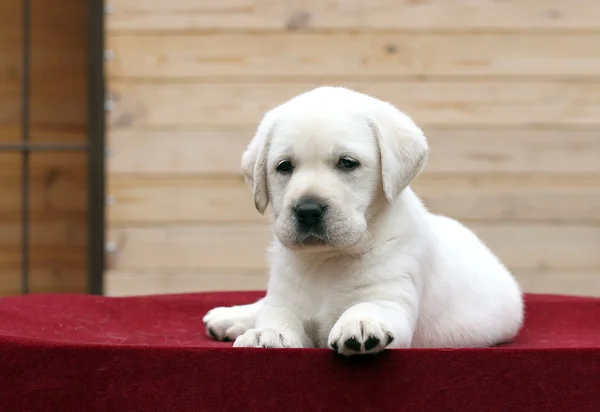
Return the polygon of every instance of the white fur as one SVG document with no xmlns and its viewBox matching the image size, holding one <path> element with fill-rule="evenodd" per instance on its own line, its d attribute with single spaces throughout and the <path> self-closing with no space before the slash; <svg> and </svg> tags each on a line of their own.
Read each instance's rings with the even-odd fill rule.
<svg viewBox="0 0 600 412">
<path fill-rule="evenodd" d="M 522 294 L 514 278 L 490 250 L 467 228 L 455 220 L 430 213 L 408 185 L 425 165 L 428 149 L 425 136 L 410 118 L 386 102 L 343 88 L 320 87 L 291 99 L 267 113 L 242 158 L 242 167 L 247 182 L 253 190 L 257 209 L 263 214 L 270 203 L 274 239 L 270 251 L 270 278 L 266 297 L 251 305 L 212 309 L 204 318 L 207 329 L 218 339 L 235 339 L 235 347 L 333 347 L 339 354 L 348 355 L 379 352 L 385 348 L 489 346 L 512 340 L 523 322 Z M 297 229 L 291 208 L 304 196 L 316 196 L 326 202 L 328 208 L 324 220 L 326 230 L 318 236 L 318 245 L 306 244 L 306 236 Z M 359 161 L 359 167 L 349 172 L 335 166 L 340 156 L 349 156 Z M 275 170 L 282 159 L 291 159 L 296 167 L 291 175 L 283 175 Z"/>
</svg>

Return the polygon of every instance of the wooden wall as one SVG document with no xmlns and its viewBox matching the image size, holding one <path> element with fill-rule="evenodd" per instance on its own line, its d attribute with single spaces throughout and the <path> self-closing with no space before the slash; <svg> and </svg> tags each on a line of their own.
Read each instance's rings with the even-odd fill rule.
<svg viewBox="0 0 600 412">
<path fill-rule="evenodd" d="M 79 0 L 61 0 L 60 5 L 46 0 L 31 0 L 30 63 L 30 141 L 35 144 L 82 143 L 87 139 L 86 21 L 87 3 Z M 87 157 L 85 153 L 54 153 L 34 152 L 30 158 L 30 292 L 85 292 L 87 275 L 87 216 Z M 20 143 L 22 137 L 23 15 L 23 0 L 2 0 L 0 7 L 0 145 Z M 21 176 L 22 155 L 18 152 L 0 151 L 0 295 L 12 295 L 21 293 Z"/>
<path fill-rule="evenodd" d="M 431 210 L 461 219 L 486 241 L 515 272 L 526 291 L 600 295 L 600 4 L 595 0 L 431 0 L 427 1 L 399 0 L 172 0 L 168 1 L 110 0 L 111 13 L 107 17 L 107 47 L 113 54 L 107 65 L 108 89 L 113 105 L 109 114 L 108 223 L 110 247 L 106 280 L 107 294 L 115 295 L 225 289 L 257 289 L 266 285 L 264 249 L 269 236 L 265 221 L 255 210 L 238 168 L 240 157 L 263 113 L 287 98 L 321 84 L 344 85 L 388 100 L 414 117 L 428 135 L 432 150 L 430 164 L 414 186 Z"/>
</svg>

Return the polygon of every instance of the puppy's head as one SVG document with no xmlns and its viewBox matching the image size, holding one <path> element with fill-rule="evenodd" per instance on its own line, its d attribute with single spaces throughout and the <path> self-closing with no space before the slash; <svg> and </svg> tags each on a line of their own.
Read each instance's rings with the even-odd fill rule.
<svg viewBox="0 0 600 412">
<path fill-rule="evenodd" d="M 254 137 L 242 157 L 242 167 L 246 181 L 252 189 L 257 210 L 262 214 L 270 202 L 275 220 L 275 234 L 284 246 L 295 249 L 313 247 L 343 249 L 358 244 L 368 236 L 368 223 L 378 209 L 374 207 L 379 201 L 393 202 L 424 166 L 428 150 L 425 136 L 412 120 L 388 103 L 348 89 L 333 87 L 321 87 L 300 95 L 273 109 L 265 115 Z"/>
</svg>

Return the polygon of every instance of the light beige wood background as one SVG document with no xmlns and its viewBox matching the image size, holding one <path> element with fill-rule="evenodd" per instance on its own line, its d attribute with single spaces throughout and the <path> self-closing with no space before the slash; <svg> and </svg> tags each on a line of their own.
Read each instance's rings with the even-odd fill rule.
<svg viewBox="0 0 600 412">
<path fill-rule="evenodd" d="M 114 54 L 107 63 L 108 91 L 115 106 L 109 114 L 108 207 L 109 252 L 106 291 L 111 295 L 264 288 L 266 276 L 264 250 L 269 235 L 265 220 L 255 211 L 239 170 L 239 159 L 264 111 L 298 93 L 323 84 L 344 85 L 390 101 L 414 117 L 428 135 L 432 150 L 429 166 L 414 186 L 431 210 L 461 219 L 486 241 L 513 270 L 526 291 L 600 295 L 600 4 L 595 0 L 416 1 L 402 0 L 172 0 L 168 1 L 110 0 L 113 11 L 107 17 L 107 47 Z"/>
</svg>

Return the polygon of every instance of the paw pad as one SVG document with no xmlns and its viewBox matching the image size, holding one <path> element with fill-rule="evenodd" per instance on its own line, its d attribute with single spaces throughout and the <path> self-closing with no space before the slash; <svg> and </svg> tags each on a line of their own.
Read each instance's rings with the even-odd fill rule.
<svg viewBox="0 0 600 412">
<path fill-rule="evenodd" d="M 344 346 L 349 349 L 357 352 L 361 350 L 361 344 L 355 337 L 351 337 L 344 342 Z"/>
<path fill-rule="evenodd" d="M 376 347 L 380 342 L 379 338 L 378 338 L 374 336 L 369 336 L 365 342 L 365 350 L 369 351 L 370 350 Z"/>
</svg>

